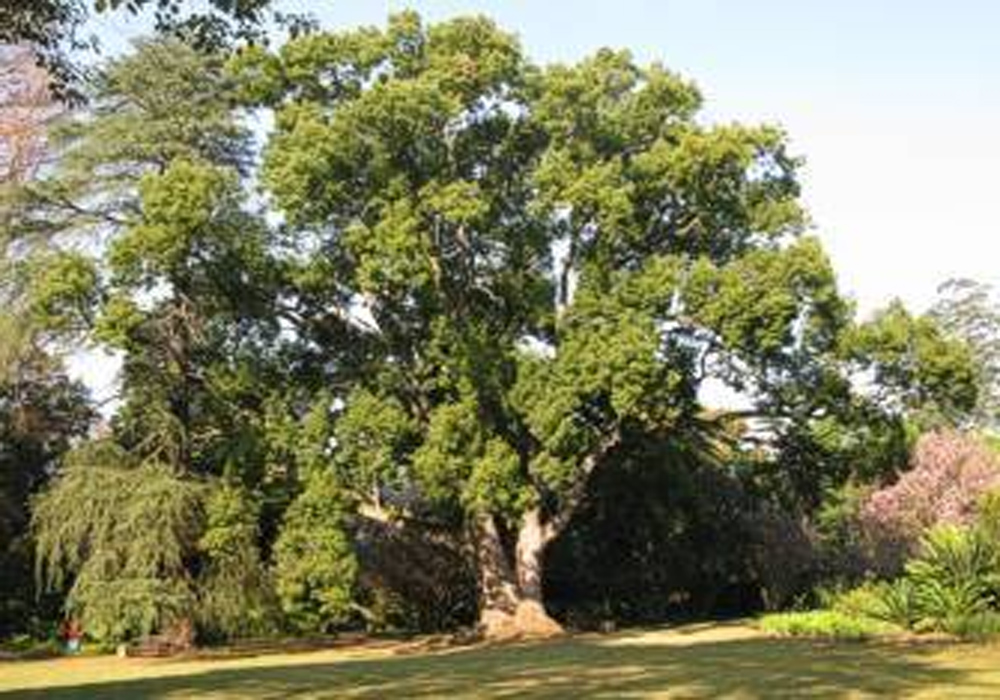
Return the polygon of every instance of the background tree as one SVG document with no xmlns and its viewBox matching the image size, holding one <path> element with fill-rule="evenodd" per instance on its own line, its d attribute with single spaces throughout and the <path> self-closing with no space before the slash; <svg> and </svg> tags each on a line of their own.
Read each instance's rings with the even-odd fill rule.
<svg viewBox="0 0 1000 700">
<path fill-rule="evenodd" d="M 937 300 L 931 311 L 931 315 L 949 333 L 968 344 L 974 358 L 980 390 L 973 417 L 976 426 L 983 429 L 996 430 L 1000 417 L 1000 311 L 994 299 L 992 286 L 965 279 L 949 280 L 939 288 Z"/>
<path fill-rule="evenodd" d="M 49 94 L 47 73 L 35 66 L 30 52 L 14 46 L 0 48 L 0 181 L 0 504 L 0 599 L 0 635 L 30 632 L 42 633 L 59 609 L 36 585 L 32 574 L 33 544 L 30 529 L 30 499 L 48 483 L 61 457 L 73 440 L 84 436 L 94 416 L 84 386 L 67 378 L 59 349 L 54 347 L 49 327 L 67 312 L 81 283 L 70 258 L 55 259 L 46 253 L 47 240 L 38 240 L 6 225 L 8 204 L 16 199 L 16 191 L 34 178 L 45 154 L 45 128 L 57 110 Z M 57 263 L 46 270 L 45 262 Z"/>
<path fill-rule="evenodd" d="M 35 585 L 33 570 L 34 548 L 30 528 L 30 499 L 49 482 L 58 461 L 68 448 L 72 440 L 83 435 L 92 419 L 84 387 L 66 378 L 60 370 L 59 363 L 36 347 L 23 348 L 15 369 L 0 376 L 0 601 L 0 636 L 40 629 L 58 609 Z"/>
<path fill-rule="evenodd" d="M 16 45 L 30 48 L 36 61 L 47 69 L 51 80 L 50 85 L 56 95 L 71 102 L 78 102 L 86 96 L 80 88 L 86 72 L 75 54 L 98 45 L 97 37 L 82 36 L 84 25 L 91 14 L 118 12 L 133 16 L 145 13 L 152 14 L 155 29 L 161 33 L 182 36 L 191 44 L 203 49 L 217 50 L 237 42 L 265 42 L 268 23 L 284 27 L 294 34 L 310 30 L 315 23 L 307 16 L 293 13 L 283 13 L 273 8 L 273 0 L 209 0 L 205 3 L 186 0 L 45 0 L 6 0 L 0 8 L 0 45 Z"/>
<path fill-rule="evenodd" d="M 35 57 L 51 74 L 57 93 L 61 91 L 64 96 L 74 96 L 72 89 L 65 90 L 78 76 L 78 71 L 68 55 L 71 50 L 82 48 L 83 42 L 77 37 L 77 32 L 85 17 L 84 5 L 76 0 L 11 0 L 0 6 L 0 45 L 16 46 L 26 44 L 36 53 Z"/>
<path fill-rule="evenodd" d="M 122 368 L 110 443 L 84 444 L 82 455 L 98 454 L 100 469 L 90 469 L 74 455 L 35 509 L 39 552 L 51 586 L 69 585 L 68 608 L 81 613 L 92 634 L 114 638 L 144 634 L 174 622 L 199 620 L 205 634 L 248 634 L 267 625 L 269 580 L 265 573 L 254 500 L 266 480 L 267 397 L 281 389 L 268 381 L 268 370 L 280 364 L 269 352 L 279 329 L 272 307 L 275 275 L 269 263 L 269 229 L 246 203 L 243 178 L 249 173 L 250 138 L 232 109 L 220 57 L 199 52 L 173 39 L 141 43 L 134 54 L 111 63 L 98 79 L 87 111 L 66 116 L 52 140 L 57 156 L 55 168 L 20 188 L 7 221 L 12 230 L 48 243 L 31 262 L 32 307 L 46 331 L 70 343 L 100 344 L 121 354 Z M 146 528 L 150 536 L 167 538 L 164 550 L 141 561 L 125 539 L 130 528 Z M 59 520 L 78 506 L 84 521 L 69 527 Z M 233 620 L 233 605 L 246 603 L 242 625 Z M 103 488 L 112 492 L 86 510 Z"/>
<path fill-rule="evenodd" d="M 962 341 L 949 338 L 945 329 L 931 316 L 914 317 L 897 301 L 875 315 L 871 321 L 859 325 L 845 338 L 844 346 L 848 355 L 860 369 L 870 371 L 874 398 L 887 410 L 900 414 L 907 413 L 925 423 L 959 423 L 975 409 L 980 393 L 979 377 L 972 348 Z"/>
<path fill-rule="evenodd" d="M 203 486 L 179 475 L 166 464 L 149 462 L 139 464 L 117 445 L 95 441 L 71 453 L 53 484 L 35 500 L 33 516 L 40 574 L 48 588 L 69 588 L 66 610 L 80 620 L 86 632 L 97 639 L 120 640 L 189 621 L 195 605 L 193 585 L 186 562 L 195 549 L 201 525 Z"/>
<path fill-rule="evenodd" d="M 275 630 L 278 620 L 269 573 L 259 551 L 260 533 L 260 506 L 256 499 L 242 486 L 223 482 L 209 495 L 205 506 L 206 518 L 205 528 L 198 545 L 206 561 L 198 586 L 198 616 L 203 638 L 229 639 L 247 636 L 262 636 Z"/>
<path fill-rule="evenodd" d="M 301 631 L 331 631 L 336 625 L 349 619 L 353 611 L 353 589 L 357 566 L 351 543 L 346 534 L 343 494 L 329 471 L 321 471 L 308 478 L 305 488 L 287 509 L 281 532 L 275 544 L 275 572 L 277 592 L 283 609 L 294 627 Z"/>
</svg>

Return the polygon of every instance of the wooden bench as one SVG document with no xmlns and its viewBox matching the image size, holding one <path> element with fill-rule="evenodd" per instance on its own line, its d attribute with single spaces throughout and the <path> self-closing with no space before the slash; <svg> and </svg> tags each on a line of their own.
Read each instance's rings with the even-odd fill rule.
<svg viewBox="0 0 1000 700">
<path fill-rule="evenodd" d="M 138 657 L 161 657 L 170 656 L 190 650 L 194 644 L 193 627 L 189 621 L 181 621 L 161 634 L 151 635 L 133 643 L 119 647 L 118 652 L 119 656 Z"/>
</svg>

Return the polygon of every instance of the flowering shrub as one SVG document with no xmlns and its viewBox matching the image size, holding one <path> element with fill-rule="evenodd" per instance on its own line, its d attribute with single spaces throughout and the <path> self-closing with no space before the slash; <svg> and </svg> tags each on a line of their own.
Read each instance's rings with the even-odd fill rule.
<svg viewBox="0 0 1000 700">
<path fill-rule="evenodd" d="M 906 558 L 916 552 L 920 539 L 931 527 L 944 524 L 967 525 L 974 519 L 978 503 L 986 493 L 1000 486 L 1000 467 L 994 454 L 977 439 L 954 431 L 943 431 L 928 434 L 920 438 L 915 448 L 911 469 L 903 474 L 896 483 L 872 493 L 862 505 L 859 515 L 861 529 L 871 548 L 874 567 L 882 574 L 898 572 Z"/>
</svg>

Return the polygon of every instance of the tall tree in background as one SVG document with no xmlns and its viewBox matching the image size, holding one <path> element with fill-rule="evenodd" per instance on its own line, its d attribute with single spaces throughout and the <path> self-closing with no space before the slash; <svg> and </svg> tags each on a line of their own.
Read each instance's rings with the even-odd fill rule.
<svg viewBox="0 0 1000 700">
<path fill-rule="evenodd" d="M 121 353 L 120 408 L 114 418 L 112 440 L 83 445 L 72 453 L 52 487 L 37 501 L 35 517 L 40 563 L 51 585 L 71 585 L 68 605 L 97 634 L 112 638 L 144 633 L 193 618 L 199 605 L 213 614 L 210 626 L 229 632 L 260 629 L 256 624 L 236 625 L 231 616 L 233 596 L 256 600 L 249 586 L 261 580 L 256 524 L 243 531 L 241 518 L 256 519 L 252 498 L 260 483 L 267 450 L 262 444 L 264 399 L 273 389 L 263 369 L 278 324 L 269 304 L 273 275 L 268 253 L 268 227 L 246 204 L 243 178 L 249 169 L 250 136 L 235 118 L 219 56 L 198 52 L 177 40 L 142 42 L 134 54 L 112 63 L 98 80 L 87 112 L 68 116 L 52 139 L 59 156 L 53 171 L 22 188 L 10 218 L 14 227 L 61 243 L 42 254 L 35 298 L 46 326 Z M 205 490 L 215 486 L 250 495 L 230 498 Z M 66 522 L 65 512 L 77 508 L 81 521 Z M 240 582 L 240 590 L 226 590 L 221 581 Z M 81 271 L 67 285 L 67 267 Z M 196 579 L 203 564 L 206 581 Z"/>
<path fill-rule="evenodd" d="M 995 300 L 993 288 L 989 285 L 966 279 L 955 279 L 945 283 L 938 289 L 938 298 L 930 313 L 946 331 L 968 344 L 974 357 L 981 388 L 973 417 L 979 427 L 995 431 L 1000 425 L 1000 307 Z"/>
<path fill-rule="evenodd" d="M 214 50 L 240 42 L 266 42 L 266 26 L 269 22 L 284 27 L 294 34 L 311 29 L 313 22 L 306 16 L 274 10 L 272 0 L 208 0 L 204 2 L 180 0 L 6 0 L 0 6 L 0 46 L 18 46 L 30 49 L 35 60 L 47 70 L 53 92 L 62 99 L 76 103 L 85 97 L 82 82 L 84 75 L 79 52 L 99 46 L 97 38 L 82 35 L 85 23 L 92 14 L 125 13 L 131 16 L 151 13 L 156 31 L 181 36 L 198 48 Z"/>
<path fill-rule="evenodd" d="M 78 340 L 97 341 L 124 353 L 124 423 L 131 423 L 128 440 L 145 444 L 148 450 L 172 450 L 171 462 L 183 471 L 201 471 L 191 464 L 191 430 L 206 392 L 194 392 L 193 384 L 225 379 L 207 376 L 206 364 L 223 357 L 236 361 L 245 356 L 234 343 L 255 341 L 253 322 L 236 332 L 241 314 L 265 315 L 259 305 L 268 276 L 264 256 L 266 229 L 243 204 L 241 177 L 249 171 L 250 137 L 234 116 L 220 57 L 198 52 L 175 39 L 141 43 L 134 55 L 111 63 L 97 78 L 88 110 L 66 116 L 51 134 L 50 145 L 56 157 L 55 166 L 41 178 L 18 187 L 5 214 L 5 226 L 24 240 L 38 239 L 44 245 L 30 262 L 34 301 L 46 325 Z"/>
<path fill-rule="evenodd" d="M 32 562 L 34 549 L 30 529 L 30 498 L 47 484 L 72 441 L 83 437 L 93 418 L 84 386 L 67 378 L 59 352 L 51 344 L 52 336 L 46 332 L 46 317 L 59 313 L 64 291 L 75 287 L 72 277 L 56 280 L 56 276 L 69 271 L 65 266 L 46 275 L 38 264 L 38 251 L 48 242 L 35 239 L 8 225 L 10 205 L 17 200 L 17 191 L 33 181 L 46 155 L 46 127 L 60 109 L 50 96 L 48 74 L 36 65 L 31 51 L 23 47 L 0 47 L 0 601 L 0 635 L 42 629 L 53 609 L 35 585 Z M 47 299 L 39 292 L 47 287 Z"/>
<path fill-rule="evenodd" d="M 49 72 L 55 92 L 64 97 L 73 97 L 77 95 L 71 86 L 79 77 L 78 69 L 69 57 L 69 52 L 84 47 L 77 33 L 86 16 L 85 6 L 77 0 L 9 0 L 0 5 L 0 46 L 12 47 L 23 46 L 30 48 L 34 58 Z"/>
</svg>

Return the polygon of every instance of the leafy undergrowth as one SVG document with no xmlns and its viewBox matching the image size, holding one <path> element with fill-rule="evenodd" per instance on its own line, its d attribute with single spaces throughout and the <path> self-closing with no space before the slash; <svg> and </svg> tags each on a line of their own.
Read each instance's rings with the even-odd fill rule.
<svg viewBox="0 0 1000 700">
<path fill-rule="evenodd" d="M 785 636 L 817 638 L 850 641 L 856 641 L 895 636 L 904 632 L 901 628 L 890 623 L 861 616 L 854 616 L 835 610 L 813 610 L 815 611 L 776 613 L 763 616 L 759 622 L 760 629 L 770 634 Z"/>
<path fill-rule="evenodd" d="M 945 631 L 963 640 L 983 643 L 988 642 L 995 643 L 1000 641 L 1000 614 L 992 611 L 985 611 L 952 618 L 945 621 L 943 626 Z"/>
</svg>

